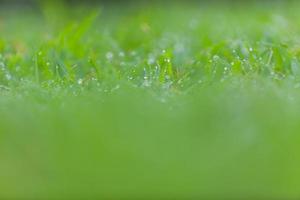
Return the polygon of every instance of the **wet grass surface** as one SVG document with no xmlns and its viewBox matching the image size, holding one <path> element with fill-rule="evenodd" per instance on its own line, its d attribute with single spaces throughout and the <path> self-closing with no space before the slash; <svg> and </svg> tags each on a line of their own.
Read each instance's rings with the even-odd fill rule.
<svg viewBox="0 0 300 200">
<path fill-rule="evenodd" d="M 227 5 L 207 4 L 147 4 L 131 5 L 69 6 L 62 3 L 48 2 L 34 8 L 27 7 L 1 8 L 0 17 L 0 186 L 0 198 L 8 199 L 154 199 L 291 199 L 299 197 L 299 173 L 300 107 L 300 25 L 300 16 L 297 10 L 298 3 L 255 3 Z"/>
</svg>

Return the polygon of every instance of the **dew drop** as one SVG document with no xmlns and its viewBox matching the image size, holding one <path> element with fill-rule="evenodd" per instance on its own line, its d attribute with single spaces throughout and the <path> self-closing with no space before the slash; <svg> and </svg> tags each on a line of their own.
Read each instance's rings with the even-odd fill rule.
<svg viewBox="0 0 300 200">
<path fill-rule="evenodd" d="M 216 61 L 220 58 L 219 57 L 218 55 L 214 55 L 213 58 L 214 61 Z"/>
<path fill-rule="evenodd" d="M 5 76 L 7 80 L 11 80 L 12 78 L 13 77 L 9 74 L 6 74 Z"/>
<path fill-rule="evenodd" d="M 166 62 L 169 63 L 172 61 L 168 58 L 163 60 Z"/>
<path fill-rule="evenodd" d="M 154 64 L 155 63 L 155 59 L 152 57 L 150 57 L 147 62 L 148 65 Z"/>
<path fill-rule="evenodd" d="M 124 52 L 120 52 L 119 55 L 119 57 L 124 57 L 125 55 L 125 53 Z"/>
<path fill-rule="evenodd" d="M 80 80 L 79 78 L 78 83 L 80 86 L 83 82 L 83 80 L 81 79 Z"/>
<path fill-rule="evenodd" d="M 112 52 L 108 52 L 106 53 L 106 57 L 108 60 L 112 60 L 114 56 Z"/>
<path fill-rule="evenodd" d="M 129 54 L 132 56 L 136 56 L 137 52 L 136 54 L 136 51 L 133 51 Z"/>
</svg>

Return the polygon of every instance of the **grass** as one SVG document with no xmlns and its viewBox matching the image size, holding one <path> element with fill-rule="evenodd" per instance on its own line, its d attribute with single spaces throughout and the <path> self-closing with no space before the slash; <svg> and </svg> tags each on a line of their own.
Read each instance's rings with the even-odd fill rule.
<svg viewBox="0 0 300 200">
<path fill-rule="evenodd" d="M 75 5 L 69 6 L 58 1 L 43 1 L 38 7 L 1 7 L 0 15 L 0 199 L 208 199 L 299 199 L 299 182 L 300 100 L 300 16 L 297 2 L 276 2 L 233 4 L 175 3 L 115 5 Z"/>
</svg>

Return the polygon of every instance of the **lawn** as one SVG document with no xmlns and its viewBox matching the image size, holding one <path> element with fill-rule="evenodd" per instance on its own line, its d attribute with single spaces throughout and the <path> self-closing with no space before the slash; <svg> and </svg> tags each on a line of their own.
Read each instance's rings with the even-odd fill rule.
<svg viewBox="0 0 300 200">
<path fill-rule="evenodd" d="M 69 4 L 58 1 L 41 1 L 36 6 L 0 5 L 0 199 L 210 199 L 300 199 L 300 156 L 300 22 L 299 3 L 291 1 L 255 1 L 241 3 L 169 2 L 135 3 Z"/>
</svg>

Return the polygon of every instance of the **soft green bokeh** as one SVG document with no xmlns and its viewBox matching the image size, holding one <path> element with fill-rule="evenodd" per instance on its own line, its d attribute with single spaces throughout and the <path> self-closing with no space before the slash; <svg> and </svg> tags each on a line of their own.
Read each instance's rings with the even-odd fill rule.
<svg viewBox="0 0 300 200">
<path fill-rule="evenodd" d="M 0 199 L 296 199 L 300 197 L 299 145 L 300 139 L 300 57 L 300 15 L 297 9 L 298 3 L 251 3 L 238 5 L 194 4 L 175 4 L 129 5 L 125 8 L 117 5 L 87 6 L 71 6 L 48 2 L 37 8 L 1 8 L 0 16 Z"/>
</svg>

